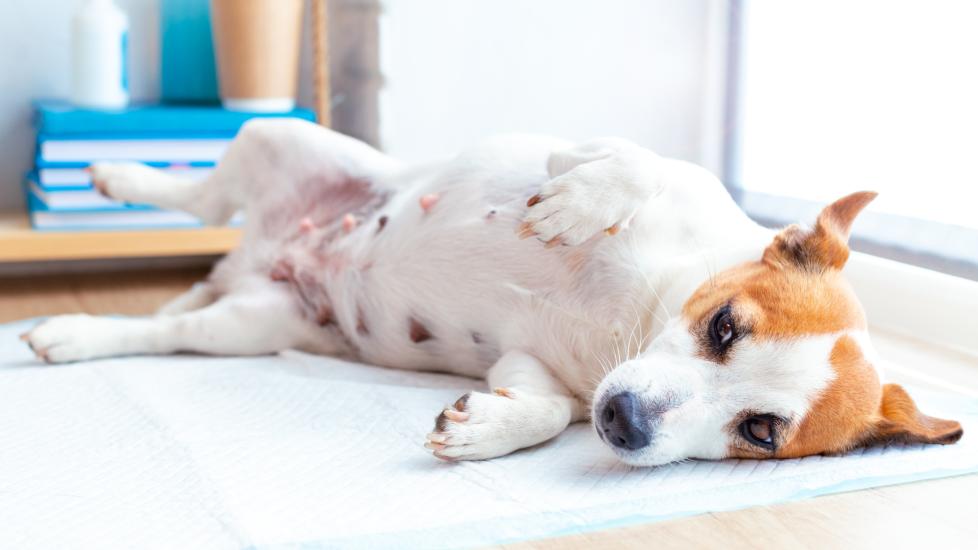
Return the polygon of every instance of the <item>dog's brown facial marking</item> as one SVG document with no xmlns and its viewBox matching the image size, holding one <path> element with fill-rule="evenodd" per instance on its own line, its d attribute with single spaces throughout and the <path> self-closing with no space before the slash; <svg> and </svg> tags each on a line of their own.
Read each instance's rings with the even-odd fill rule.
<svg viewBox="0 0 978 550">
<path fill-rule="evenodd" d="M 865 444 L 895 440 L 926 443 L 954 443 L 963 434 L 959 423 L 923 415 L 901 387 L 893 384 L 881 386 L 877 370 L 866 357 L 853 335 L 866 331 L 864 311 L 840 271 L 849 256 L 847 241 L 853 218 L 876 195 L 858 192 L 825 208 L 811 232 L 792 226 L 781 232 L 765 252 L 761 261 L 732 269 L 699 290 L 686 304 L 684 313 L 700 331 L 701 355 L 722 364 L 724 357 L 716 348 L 717 333 L 732 334 L 731 339 L 747 335 L 755 341 L 792 342 L 811 336 L 837 334 L 828 359 L 832 374 L 827 384 L 810 397 L 810 405 L 803 415 L 788 419 L 761 411 L 745 410 L 727 426 L 732 441 L 727 456 L 792 458 L 817 454 L 842 452 Z"/>
<path fill-rule="evenodd" d="M 819 395 L 803 418 L 792 424 L 782 420 L 771 426 L 774 446 L 769 450 L 762 450 L 740 439 L 735 439 L 728 456 L 743 458 L 794 458 L 812 455 L 844 452 L 859 446 L 891 442 L 939 444 L 953 444 L 964 434 L 959 422 L 931 417 L 922 413 L 904 389 L 896 384 L 880 385 L 876 370 L 864 357 L 857 343 L 850 336 L 841 336 L 832 351 L 830 360 L 837 377 Z M 744 418 L 728 428 L 733 432 L 742 431 Z"/>
<path fill-rule="evenodd" d="M 862 308 L 850 287 L 839 272 L 811 273 L 799 270 L 783 270 L 762 262 L 753 262 L 734 268 L 720 274 L 696 291 L 684 306 L 683 314 L 697 338 L 702 356 L 722 363 L 723 357 L 713 345 L 711 332 L 715 320 L 723 323 L 722 330 L 729 323 L 734 332 L 734 340 L 748 335 L 754 339 L 768 341 L 852 330 L 866 330 L 866 321 Z M 728 314 L 728 318 L 718 319 L 718 315 Z"/>
<path fill-rule="evenodd" d="M 832 352 L 831 363 L 837 374 L 832 384 L 823 391 L 780 452 L 778 457 L 796 457 L 829 452 L 842 452 L 861 445 L 893 441 L 913 443 L 955 443 L 961 436 L 963 431 L 959 422 L 934 418 L 921 413 L 903 388 L 893 383 L 881 386 L 875 370 L 864 358 L 857 344 L 850 338 L 844 336 L 838 340 Z"/>
<path fill-rule="evenodd" d="M 804 418 L 786 436 L 786 440 L 777 451 L 777 456 L 788 458 L 830 452 L 840 452 L 856 446 L 873 423 L 881 402 L 882 390 L 876 369 L 865 359 L 859 346 L 851 336 L 842 336 L 835 342 L 829 361 L 836 376 L 812 404 Z"/>
</svg>

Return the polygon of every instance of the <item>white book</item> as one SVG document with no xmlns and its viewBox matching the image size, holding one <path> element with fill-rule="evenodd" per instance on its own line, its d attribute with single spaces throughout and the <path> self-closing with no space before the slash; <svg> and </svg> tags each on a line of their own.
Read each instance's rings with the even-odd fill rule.
<svg viewBox="0 0 978 550">
<path fill-rule="evenodd" d="M 45 162 L 74 162 L 111 161 L 176 162 L 217 162 L 232 139 L 224 138 L 200 138 L 198 139 L 77 139 L 73 140 L 47 139 L 40 142 L 40 161 Z"/>
<path fill-rule="evenodd" d="M 142 211 L 123 210 L 121 211 L 86 212 L 65 212 L 31 211 L 30 216 L 33 227 L 42 230 L 59 230 L 63 231 L 84 230 L 121 230 L 144 229 L 190 228 L 203 225 L 193 216 L 183 212 L 166 210 Z"/>
<path fill-rule="evenodd" d="M 48 188 L 69 187 L 75 187 L 91 185 L 91 178 L 89 172 L 82 168 L 43 168 L 38 170 L 38 178 L 41 185 Z M 201 167 L 181 165 L 175 165 L 160 169 L 177 176 L 197 180 L 207 177 L 215 169 L 211 167 Z"/>
<path fill-rule="evenodd" d="M 94 189 L 60 190 L 53 192 L 46 191 L 34 182 L 30 182 L 29 187 L 31 193 L 46 205 L 50 209 L 56 210 L 61 209 L 116 209 L 126 207 L 126 203 L 110 199 L 106 197 Z"/>
</svg>

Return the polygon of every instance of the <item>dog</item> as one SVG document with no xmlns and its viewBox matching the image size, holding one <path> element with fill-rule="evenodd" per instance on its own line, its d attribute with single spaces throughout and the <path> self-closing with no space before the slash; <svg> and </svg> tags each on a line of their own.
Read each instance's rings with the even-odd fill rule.
<svg viewBox="0 0 978 550">
<path fill-rule="evenodd" d="M 601 440 L 625 463 L 651 467 L 685 459 L 782 458 L 844 452 L 855 447 L 889 441 L 949 444 L 962 437 L 961 424 L 924 415 L 900 386 L 882 383 L 862 306 L 840 273 L 849 255 L 847 240 L 854 219 L 876 194 L 854 193 L 825 207 L 810 230 L 796 225 L 775 232 L 751 222 L 711 173 L 690 163 L 664 158 L 623 139 L 600 139 L 578 144 L 547 137 L 517 135 L 492 138 L 448 161 L 409 168 L 361 142 L 310 123 L 293 120 L 255 120 L 245 124 L 209 178 L 196 182 L 133 163 L 98 163 L 91 168 L 94 186 L 113 199 L 187 211 L 208 224 L 223 225 L 238 212 L 245 214 L 241 244 L 216 265 L 209 277 L 147 319 L 67 315 L 50 318 L 23 336 L 39 357 L 54 364 L 120 355 L 189 352 L 226 355 L 269 354 L 292 348 L 395 368 L 437 371 L 487 379 L 492 392 L 469 392 L 439 414 L 424 446 L 444 460 L 490 459 L 544 442 L 578 421 L 591 420 Z"/>
</svg>

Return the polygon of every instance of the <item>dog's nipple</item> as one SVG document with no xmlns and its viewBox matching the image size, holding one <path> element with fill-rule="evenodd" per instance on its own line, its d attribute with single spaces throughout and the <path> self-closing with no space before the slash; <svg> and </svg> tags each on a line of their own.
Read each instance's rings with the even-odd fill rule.
<svg viewBox="0 0 978 550">
<path fill-rule="evenodd" d="M 301 219 L 299 226 L 301 233 L 308 233 L 315 229 L 315 225 L 309 217 L 305 217 Z"/>
<path fill-rule="evenodd" d="M 294 268 L 291 263 L 283 259 L 278 261 L 272 268 L 270 272 L 270 277 L 272 281 L 288 281 L 294 279 Z"/>
<path fill-rule="evenodd" d="M 357 219 L 353 214 L 347 213 L 342 220 L 342 228 L 345 233 L 349 233 L 353 231 L 356 227 L 358 223 Z"/>
<path fill-rule="evenodd" d="M 432 336 L 428 329 L 416 319 L 410 317 L 409 322 L 409 336 L 412 342 L 417 343 L 423 342 L 432 338 Z"/>
<path fill-rule="evenodd" d="M 327 304 L 320 304 L 316 312 L 316 321 L 319 326 L 324 326 L 333 323 L 334 321 L 332 308 Z"/>
<path fill-rule="evenodd" d="M 436 193 L 429 193 L 431 194 L 426 194 L 420 197 L 419 202 L 422 209 L 426 213 L 431 210 L 440 199 L 440 195 Z"/>
</svg>

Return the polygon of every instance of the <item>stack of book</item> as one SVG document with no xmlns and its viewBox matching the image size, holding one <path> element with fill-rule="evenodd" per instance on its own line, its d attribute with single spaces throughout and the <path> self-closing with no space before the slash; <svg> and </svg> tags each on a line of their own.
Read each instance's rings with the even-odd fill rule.
<svg viewBox="0 0 978 550">
<path fill-rule="evenodd" d="M 93 188 L 87 167 L 98 161 L 129 161 L 140 162 L 191 178 L 207 177 L 239 129 L 247 120 L 257 117 L 289 117 L 314 120 L 313 111 L 298 109 L 289 113 L 271 114 L 227 111 L 219 107 L 187 106 L 136 106 L 120 111 L 97 111 L 78 109 L 64 103 L 46 101 L 35 104 L 37 136 L 35 169 L 26 176 L 27 207 L 32 226 L 40 230 L 125 230 L 194 227 L 201 225 L 196 219 L 182 212 L 163 210 L 148 205 L 128 204 L 108 199 Z"/>
</svg>

